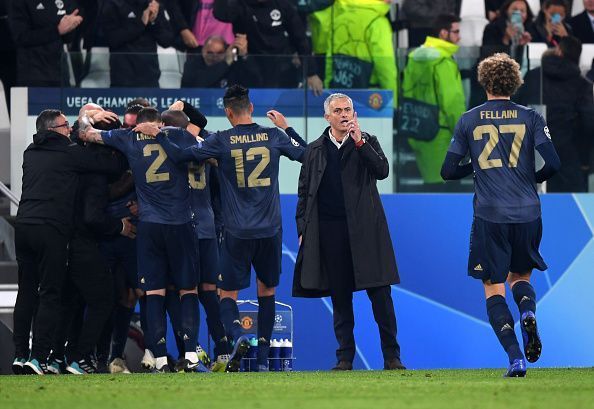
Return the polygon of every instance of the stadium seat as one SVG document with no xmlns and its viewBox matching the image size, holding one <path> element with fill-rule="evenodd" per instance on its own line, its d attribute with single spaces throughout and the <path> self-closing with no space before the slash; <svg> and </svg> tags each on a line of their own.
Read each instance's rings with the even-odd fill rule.
<svg viewBox="0 0 594 409">
<path fill-rule="evenodd" d="M 571 9 L 571 16 L 574 16 L 583 12 L 584 10 L 583 0 L 573 0 L 573 3 Z"/>
<path fill-rule="evenodd" d="M 529 43 L 527 49 L 528 49 L 527 54 L 529 61 L 530 68 L 536 68 L 541 66 L 541 61 L 542 55 L 548 48 L 547 43 L 541 43 L 536 42 L 532 43 Z"/>
<path fill-rule="evenodd" d="M 462 19 L 460 23 L 460 33 L 461 39 L 459 45 L 463 47 L 481 46 L 484 28 L 488 24 L 488 20 L 484 17 L 474 16 L 476 17 L 467 17 Z"/>
<path fill-rule="evenodd" d="M 163 48 L 159 46 L 157 52 L 158 53 L 159 65 L 161 71 L 161 75 L 159 81 L 160 88 L 180 88 L 182 76 L 182 71 L 177 51 L 173 47 Z"/>
<path fill-rule="evenodd" d="M 89 72 L 81 82 L 81 88 L 109 88 L 110 84 L 110 74 L 109 51 L 108 47 L 93 47 L 87 54 L 87 58 L 90 58 Z"/>
<path fill-rule="evenodd" d="M 540 10 L 540 0 L 527 0 L 528 5 L 529 3 L 530 8 L 536 18 Z M 580 1 L 582 0 L 577 0 Z"/>
<path fill-rule="evenodd" d="M 594 58 L 594 44 L 583 44 L 582 48 L 582 52 L 580 60 L 580 68 L 583 74 L 590 70 L 592 66 L 592 62 Z"/>
<path fill-rule="evenodd" d="M 485 18 L 486 16 L 485 5 L 484 1 L 468 0 L 462 0 L 461 3 L 460 14 L 460 18 L 463 20 L 468 17 L 480 17 Z"/>
</svg>

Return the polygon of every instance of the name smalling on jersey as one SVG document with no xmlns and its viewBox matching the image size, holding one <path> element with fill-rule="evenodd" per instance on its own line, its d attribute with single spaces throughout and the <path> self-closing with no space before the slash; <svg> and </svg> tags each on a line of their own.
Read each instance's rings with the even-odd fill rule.
<svg viewBox="0 0 594 409">
<path fill-rule="evenodd" d="M 230 144 L 239 144 L 252 143 L 264 141 L 268 141 L 268 133 L 255 133 L 257 134 L 237 135 L 230 135 Z"/>
</svg>

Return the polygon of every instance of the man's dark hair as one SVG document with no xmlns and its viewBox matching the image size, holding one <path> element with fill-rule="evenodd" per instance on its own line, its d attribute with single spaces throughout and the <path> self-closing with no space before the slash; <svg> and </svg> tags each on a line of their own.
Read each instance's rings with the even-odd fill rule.
<svg viewBox="0 0 594 409">
<path fill-rule="evenodd" d="M 183 111 L 175 110 L 167 110 L 161 113 L 161 118 L 165 126 L 169 126 L 182 128 L 186 128 L 190 122 L 189 118 Z"/>
<path fill-rule="evenodd" d="M 582 45 L 581 41 L 577 38 L 572 36 L 567 36 L 560 39 L 558 46 L 562 53 L 564 58 L 568 59 L 574 63 L 579 65 L 580 58 L 582 51 Z"/>
<path fill-rule="evenodd" d="M 59 110 L 53 109 L 46 109 L 41 112 L 38 116 L 36 120 L 36 128 L 38 132 L 41 131 L 47 130 L 54 126 L 57 118 L 63 114 L 63 112 Z"/>
<path fill-rule="evenodd" d="M 140 110 L 137 115 L 137 124 L 138 124 L 146 122 L 161 122 L 161 116 L 157 109 L 151 107 L 147 107 Z"/>
<path fill-rule="evenodd" d="M 95 128 L 99 130 L 106 131 L 111 130 L 118 129 L 122 127 L 122 124 L 119 119 L 111 122 L 107 121 L 101 121 L 97 122 L 92 126 Z"/>
<path fill-rule="evenodd" d="M 501 6 L 499 10 L 499 18 L 506 20 L 508 19 L 508 9 L 510 8 L 511 4 L 515 2 L 516 1 L 523 1 L 526 7 L 527 11 L 527 16 L 525 25 L 526 24 L 528 24 L 534 20 L 534 13 L 533 13 L 527 0 L 506 0 Z"/>
<path fill-rule="evenodd" d="M 564 8 L 565 10 L 566 15 L 569 14 L 568 3 L 564 0 L 545 0 L 542 5 L 541 7 L 541 11 L 543 11 L 551 6 L 560 6 Z"/>
<path fill-rule="evenodd" d="M 130 114 L 137 115 L 141 110 L 145 108 L 146 107 L 138 104 L 130 106 L 129 104 L 124 114 Z"/>
<path fill-rule="evenodd" d="M 248 89 L 238 84 L 234 84 L 228 88 L 223 98 L 223 103 L 225 108 L 228 108 L 235 113 L 240 113 L 248 111 L 250 106 L 249 91 Z"/>
<path fill-rule="evenodd" d="M 458 23 L 462 20 L 454 14 L 441 14 L 436 17 L 433 23 L 433 32 L 434 36 L 439 37 L 441 30 L 445 30 L 450 31 L 453 23 Z"/>
<path fill-rule="evenodd" d="M 139 105 L 143 107 L 150 107 L 151 105 L 148 99 L 140 97 L 139 97 L 132 100 L 127 104 L 127 108 L 129 108 L 135 105 Z"/>
</svg>

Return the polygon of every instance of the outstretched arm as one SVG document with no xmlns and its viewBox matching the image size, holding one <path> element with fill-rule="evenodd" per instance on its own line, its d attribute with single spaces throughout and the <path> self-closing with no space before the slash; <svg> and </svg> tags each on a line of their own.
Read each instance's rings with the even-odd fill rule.
<svg viewBox="0 0 594 409">
<path fill-rule="evenodd" d="M 448 151 L 441 170 L 441 177 L 445 180 L 454 180 L 461 179 L 473 173 L 473 168 L 471 163 L 461 165 L 460 162 L 465 156 L 452 152 Z"/>
</svg>

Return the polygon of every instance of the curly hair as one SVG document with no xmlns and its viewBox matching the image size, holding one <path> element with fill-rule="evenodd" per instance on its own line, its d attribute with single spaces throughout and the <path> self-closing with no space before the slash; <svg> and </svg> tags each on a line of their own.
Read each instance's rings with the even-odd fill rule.
<svg viewBox="0 0 594 409">
<path fill-rule="evenodd" d="M 523 83 L 519 64 L 508 55 L 504 53 L 498 53 L 486 58 L 479 63 L 478 68 L 478 81 L 485 91 L 491 95 L 505 97 L 512 96 L 519 88 Z"/>
</svg>

